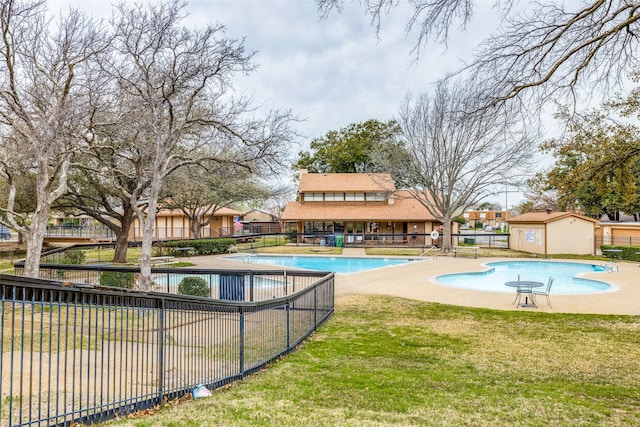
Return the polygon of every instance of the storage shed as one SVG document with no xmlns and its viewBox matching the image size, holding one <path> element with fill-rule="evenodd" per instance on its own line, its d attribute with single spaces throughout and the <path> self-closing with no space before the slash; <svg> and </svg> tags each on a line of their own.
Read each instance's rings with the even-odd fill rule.
<svg viewBox="0 0 640 427">
<path fill-rule="evenodd" d="M 532 212 L 513 217 L 509 220 L 510 230 L 509 248 L 543 255 L 560 254 L 594 255 L 595 251 L 594 237 L 597 220 L 571 212 L 553 212 L 549 210 L 545 212 Z"/>
</svg>

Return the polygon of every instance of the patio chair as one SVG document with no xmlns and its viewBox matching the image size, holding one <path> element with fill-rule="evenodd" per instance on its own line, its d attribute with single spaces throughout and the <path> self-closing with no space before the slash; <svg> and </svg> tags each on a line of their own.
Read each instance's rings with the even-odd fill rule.
<svg viewBox="0 0 640 427">
<path fill-rule="evenodd" d="M 534 296 L 541 295 L 546 296 L 547 302 L 549 307 L 552 308 L 551 306 L 550 299 L 550 294 L 552 286 L 554 282 L 554 278 L 550 276 L 546 287 L 547 288 L 535 289 L 531 292 Z"/>
</svg>

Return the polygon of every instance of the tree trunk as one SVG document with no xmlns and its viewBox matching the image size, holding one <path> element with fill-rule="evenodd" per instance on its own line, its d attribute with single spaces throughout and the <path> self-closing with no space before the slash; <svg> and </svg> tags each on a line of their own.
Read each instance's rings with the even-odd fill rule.
<svg viewBox="0 0 640 427">
<path fill-rule="evenodd" d="M 112 262 L 117 263 L 126 263 L 126 259 L 128 247 L 129 234 L 133 220 L 134 213 L 131 207 L 125 207 L 123 212 L 121 225 L 116 234 L 115 250 L 114 257 Z"/>
<path fill-rule="evenodd" d="M 202 228 L 199 221 L 195 218 L 190 221 L 190 226 L 192 235 L 194 239 L 200 239 L 201 237 L 201 230 Z"/>
<path fill-rule="evenodd" d="M 151 278 L 151 259 L 153 240 L 158 199 L 162 183 L 162 177 L 156 166 L 151 182 L 146 217 L 139 213 L 138 217 L 142 225 L 143 236 L 141 248 L 140 267 L 140 279 L 138 285 L 139 290 L 147 291 L 152 290 L 153 284 Z M 160 160 L 156 160 L 156 164 L 162 164 Z"/>
<path fill-rule="evenodd" d="M 443 231 L 442 248 L 444 252 L 450 252 L 452 247 L 451 242 L 451 217 L 446 215 L 443 219 Z"/>
<path fill-rule="evenodd" d="M 32 223 L 28 230 L 25 233 L 27 248 L 25 260 L 24 276 L 38 278 L 39 274 L 40 261 L 45 233 L 48 220 L 49 212 L 48 206 L 45 206 L 34 214 Z"/>
</svg>

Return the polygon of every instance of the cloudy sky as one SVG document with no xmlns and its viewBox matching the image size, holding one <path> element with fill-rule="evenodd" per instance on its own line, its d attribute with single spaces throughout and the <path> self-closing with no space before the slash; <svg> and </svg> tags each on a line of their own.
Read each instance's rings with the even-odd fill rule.
<svg viewBox="0 0 640 427">
<path fill-rule="evenodd" d="M 455 31 L 447 47 L 436 45 L 423 48 L 419 59 L 411 52 L 415 45 L 415 34 L 406 34 L 405 27 L 410 11 L 403 4 L 384 17 L 382 30 L 378 38 L 359 3 L 346 0 L 344 12 L 335 12 L 323 20 L 318 13 L 315 0 L 190 0 L 186 9 L 190 16 L 184 21 L 186 25 L 203 26 L 209 23 L 225 24 L 227 37 L 244 38 L 247 51 L 256 52 L 255 60 L 259 67 L 250 77 L 238 77 L 236 87 L 237 92 L 253 96 L 256 103 L 268 108 L 280 107 L 290 109 L 305 121 L 299 125 L 305 143 L 330 131 L 373 118 L 383 121 L 394 117 L 404 96 L 409 92 L 415 94 L 429 89 L 434 81 L 460 66 L 463 60 L 470 58 L 475 45 L 491 28 L 491 1 L 480 1 L 476 19 L 466 32 Z M 111 8 L 110 2 L 101 0 L 49 0 L 51 12 L 68 4 L 99 17 L 109 17 Z"/>
<path fill-rule="evenodd" d="M 311 139 L 324 136 L 328 132 L 370 119 L 384 121 L 394 118 L 402 100 L 409 93 L 416 94 L 429 90 L 436 80 L 461 66 L 464 60 L 469 60 L 475 47 L 496 25 L 495 12 L 491 7 L 494 1 L 480 0 L 472 24 L 464 31 L 453 27 L 448 45 L 423 46 L 418 60 L 412 50 L 415 46 L 416 34 L 405 32 L 406 21 L 411 12 L 404 2 L 383 18 L 381 31 L 378 37 L 358 1 L 345 0 L 343 13 L 332 12 L 325 20 L 319 16 L 314 0 L 190 0 L 186 8 L 188 15 L 184 25 L 202 26 L 217 23 L 225 24 L 227 37 L 244 38 L 247 51 L 256 51 L 255 60 L 259 67 L 251 76 L 238 78 L 235 86 L 238 93 L 249 95 L 266 110 L 274 108 L 290 109 L 303 120 L 297 128 L 302 135 L 301 146 L 289 155 L 294 159 L 300 149 L 307 149 Z M 48 0 L 51 12 L 70 5 L 98 17 L 109 17 L 112 2 L 99 0 Z"/>
</svg>

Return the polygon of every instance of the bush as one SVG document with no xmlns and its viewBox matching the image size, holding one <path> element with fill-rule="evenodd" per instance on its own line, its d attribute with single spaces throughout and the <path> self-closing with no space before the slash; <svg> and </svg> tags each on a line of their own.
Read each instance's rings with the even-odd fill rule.
<svg viewBox="0 0 640 427">
<path fill-rule="evenodd" d="M 77 250 L 71 250 L 65 251 L 61 260 L 61 264 L 83 264 L 86 259 L 86 254 L 84 251 L 75 249 Z"/>
<path fill-rule="evenodd" d="M 235 243 L 235 239 L 223 238 L 216 238 L 214 239 L 182 240 L 178 241 L 164 242 L 158 245 L 156 249 L 158 251 L 165 251 L 160 248 L 168 248 L 168 255 L 179 256 L 179 253 L 172 248 L 185 247 L 193 247 L 196 255 L 206 255 L 227 253 L 230 246 Z"/>
<path fill-rule="evenodd" d="M 209 286 L 205 279 L 198 277 L 194 276 L 190 276 L 182 279 L 178 287 L 178 293 L 183 295 L 187 295 L 205 297 L 209 297 L 210 293 Z"/>
<path fill-rule="evenodd" d="M 132 289 L 135 282 L 135 272 L 102 272 L 100 279 L 100 286 L 106 286 Z"/>
</svg>

